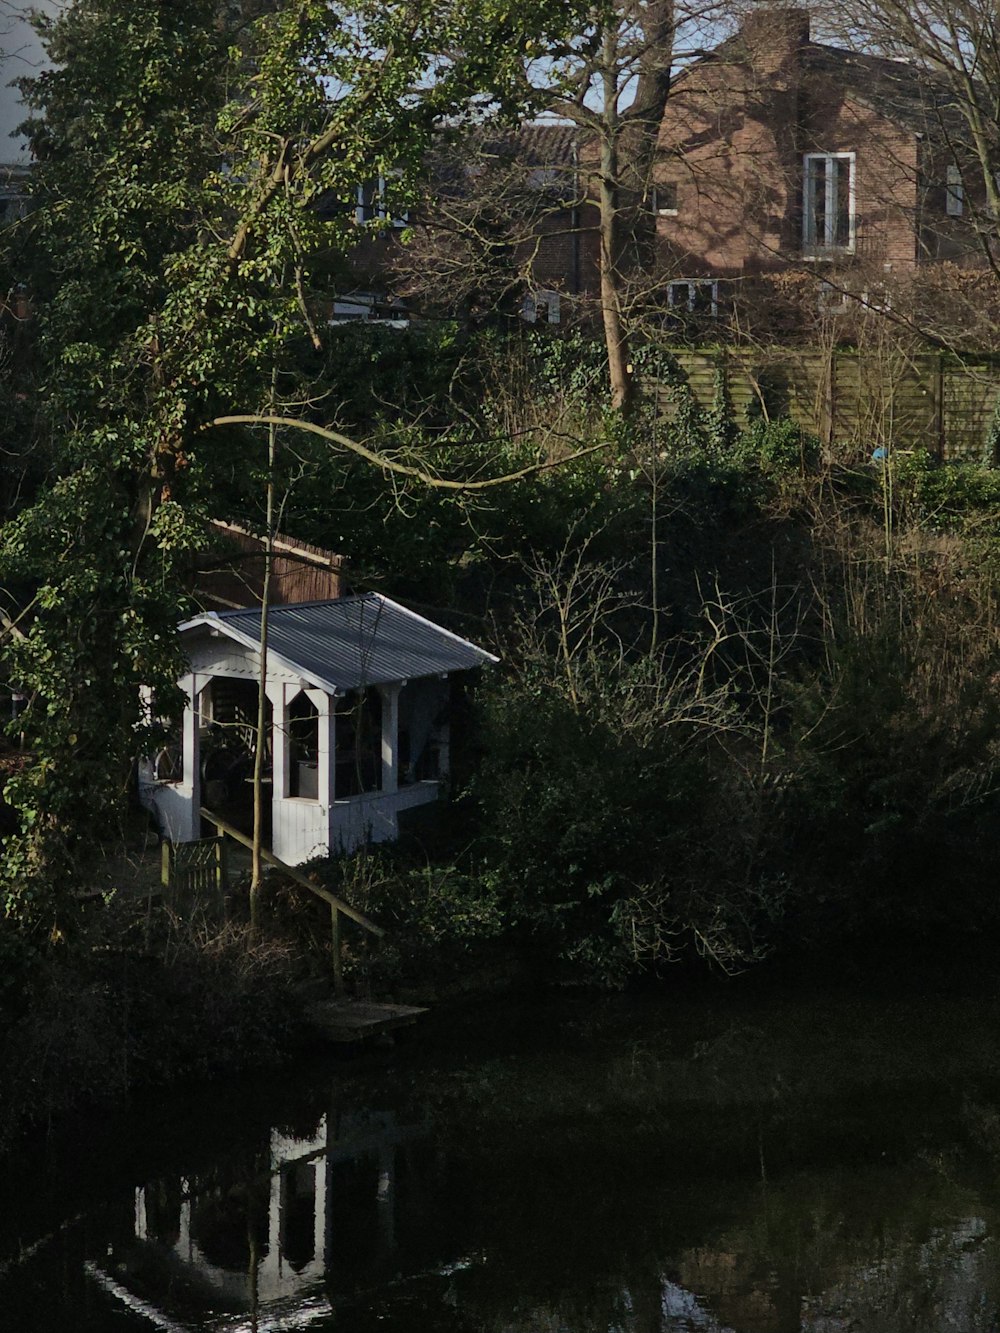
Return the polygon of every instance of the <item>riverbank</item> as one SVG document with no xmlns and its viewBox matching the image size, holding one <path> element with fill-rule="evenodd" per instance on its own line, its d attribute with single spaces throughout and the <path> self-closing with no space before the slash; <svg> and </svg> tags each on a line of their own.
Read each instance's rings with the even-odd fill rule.
<svg viewBox="0 0 1000 1333">
<path fill-rule="evenodd" d="M 51 944 L 15 994 L 9 985 L 4 998 L 4 1030 L 0 1048 L 0 1152 L 9 1149 L 26 1126 L 51 1123 L 84 1105 L 119 1105 L 143 1090 L 199 1083 L 253 1069 L 266 1069 L 286 1063 L 309 1040 L 304 1018 L 312 971 L 308 960 L 279 940 L 248 942 L 246 928 L 230 923 L 192 929 L 164 916 L 152 930 L 130 911 L 103 908 L 99 924 L 85 924 L 70 949 Z"/>
<path fill-rule="evenodd" d="M 124 905 L 102 905 L 89 938 L 86 927 L 71 949 L 53 948 L 33 967 L 30 984 L 15 1000 L 8 992 L 0 1058 L 0 1155 L 11 1150 L 27 1131 L 59 1124 L 94 1107 L 118 1108 L 150 1095 L 188 1089 L 198 1096 L 231 1080 L 307 1064 L 324 1044 L 309 1011 L 330 989 L 329 958 L 304 947 L 305 925 L 297 920 L 298 939 L 287 927 L 292 906 L 272 902 L 275 917 L 286 916 L 284 933 L 253 941 L 240 921 L 185 923 L 163 911 L 154 926 Z M 948 1002 L 1000 994 L 1000 951 L 987 935 L 927 938 L 893 935 L 807 953 L 789 950 L 731 977 L 680 964 L 612 996 L 591 989 L 547 987 L 514 951 L 495 948 L 459 958 L 443 950 L 438 971 L 428 970 L 425 941 L 403 967 L 400 958 L 413 941 L 396 940 L 389 964 L 395 978 L 414 978 L 413 962 L 424 968 L 422 988 L 388 992 L 383 997 L 432 1003 L 432 1011 L 407 1042 L 421 1052 L 473 1050 L 487 1042 L 512 1051 L 531 1029 L 576 1013 L 582 1022 L 632 1006 L 636 1014 L 674 1009 L 687 1027 L 727 1009 L 786 1011 L 792 1032 L 803 1009 L 835 996 L 838 1006 L 874 996 L 893 1003 L 936 994 Z M 362 958 L 352 959 L 355 983 L 372 984 L 372 970 Z"/>
</svg>

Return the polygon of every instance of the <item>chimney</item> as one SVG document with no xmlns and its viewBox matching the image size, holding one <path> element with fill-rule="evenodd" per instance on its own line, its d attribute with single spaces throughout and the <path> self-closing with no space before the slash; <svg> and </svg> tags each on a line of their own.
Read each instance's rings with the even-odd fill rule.
<svg viewBox="0 0 1000 1333">
<path fill-rule="evenodd" d="M 797 63 L 800 49 L 810 42 L 810 15 L 807 9 L 794 6 L 758 4 L 747 14 L 740 32 L 747 61 L 759 75 L 768 77 L 791 72 Z"/>
</svg>

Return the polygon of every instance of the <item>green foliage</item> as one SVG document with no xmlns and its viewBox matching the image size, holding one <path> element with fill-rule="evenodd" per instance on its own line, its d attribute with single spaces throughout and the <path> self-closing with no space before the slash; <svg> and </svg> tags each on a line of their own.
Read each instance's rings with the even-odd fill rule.
<svg viewBox="0 0 1000 1333">
<path fill-rule="evenodd" d="M 607 400 L 608 376 L 606 353 L 600 341 L 579 330 L 557 335 L 543 328 L 531 328 L 523 336 L 539 396 L 557 395 L 562 398 L 574 399 L 581 403 L 602 403 Z"/>
<path fill-rule="evenodd" d="M 994 405 L 983 449 L 982 462 L 985 467 L 996 467 L 1000 462 L 1000 393 L 994 402 Z"/>
<path fill-rule="evenodd" d="M 358 321 L 334 328 L 326 352 L 329 362 L 319 373 L 329 386 L 334 408 L 333 418 L 345 427 L 367 432 L 383 423 L 405 421 L 421 423 L 428 432 L 439 431 L 450 422 L 454 412 L 453 384 L 463 365 L 465 350 L 455 325 L 445 322 L 414 324 L 400 330 Z"/>
<path fill-rule="evenodd" d="M 961 668 L 949 644 L 946 618 L 929 628 L 908 623 L 904 615 L 867 632 L 846 635 L 830 665 L 830 676 L 819 673 L 791 694 L 786 821 L 786 848 L 799 856 L 808 850 L 826 868 L 822 890 L 809 915 L 827 931 L 860 933 L 872 929 L 927 930 L 946 928 L 974 931 L 997 924 L 992 896 L 984 896 L 983 834 L 990 840 L 1000 807 L 1000 757 L 996 740 L 1000 715 L 987 680 Z"/>
<path fill-rule="evenodd" d="M 819 441 L 787 417 L 767 421 L 758 417 L 750 422 L 737 443 L 738 454 L 747 465 L 756 465 L 764 475 L 775 480 L 807 474 L 815 468 L 819 460 Z"/>
<path fill-rule="evenodd" d="M 373 952 L 366 951 L 362 940 L 349 955 L 349 969 L 364 989 L 373 988 L 378 992 L 410 987 L 423 994 L 444 989 L 473 989 L 483 969 L 491 963 L 495 944 L 506 931 L 501 902 L 487 881 L 479 876 L 465 846 L 454 859 L 448 849 L 430 859 L 418 844 L 404 841 L 400 845 L 364 850 L 353 855 L 315 864 L 314 870 L 332 891 L 386 927 L 388 935 Z"/>
<path fill-rule="evenodd" d="M 608 546 L 623 540 L 632 498 L 616 485 L 622 447 L 614 422 L 599 410 L 603 361 L 593 340 L 553 337 L 533 330 L 502 335 L 491 329 L 459 338 L 452 326 L 390 330 L 358 325 L 337 331 L 331 353 L 343 343 L 344 357 L 333 355 L 324 371 L 330 397 L 376 450 L 443 474 L 480 480 L 504 475 L 607 441 L 607 448 L 522 481 L 480 494 L 449 495 L 420 485 L 387 487 L 379 474 L 360 461 L 298 443 L 291 457 L 298 472 L 285 474 L 287 523 L 304 538 L 344 553 L 359 578 L 423 600 L 455 599 L 461 586 L 529 550 L 552 553 L 560 548 L 573 525 L 583 521 L 608 530 Z M 234 504 L 250 508 L 253 499 L 244 492 Z"/>
<path fill-rule="evenodd" d="M 715 371 L 715 393 L 712 407 L 707 416 L 706 426 L 711 449 L 724 453 L 732 449 L 740 439 L 740 430 L 736 421 L 729 390 L 728 368 L 724 356 L 717 360 Z"/>
<path fill-rule="evenodd" d="M 718 823 L 718 784 L 711 752 L 711 738 L 726 725 L 724 699 L 708 700 L 699 694 L 699 678 L 646 657 L 627 663 L 599 652 L 580 665 L 572 696 L 563 681 L 538 666 L 491 689 L 484 699 L 484 760 L 474 788 L 482 809 L 482 875 L 501 899 L 505 921 L 551 979 L 619 986 L 639 971 L 696 952 L 727 968 L 746 964 L 763 945 L 763 927 L 776 903 L 750 878 L 739 831 L 730 836 Z"/>
<path fill-rule="evenodd" d="M 319 211 L 318 200 L 352 199 L 359 183 L 380 172 L 404 207 L 436 126 L 488 107 L 513 116 L 532 101 L 524 79 L 524 58 L 572 19 L 564 4 L 483 0 L 304 1 L 294 6 L 146 0 L 125 6 L 106 0 L 77 0 L 53 20 L 38 20 L 54 67 L 23 83 L 39 165 L 26 263 L 38 315 L 41 382 L 35 418 L 53 456 L 47 483 L 0 539 L 0 578 L 25 618 L 29 637 L 8 653 L 8 672 L 31 697 L 20 724 L 39 762 L 9 792 L 21 811 L 22 835 L 7 848 L 3 892 L 7 913 L 48 930 L 58 900 L 66 912 L 74 866 L 125 790 L 130 757 L 141 740 L 136 685 L 165 686 L 178 670 L 174 625 L 180 616 L 183 557 L 198 544 L 199 524 L 233 474 L 253 475 L 259 442 L 242 438 L 243 459 L 234 457 L 233 437 L 210 429 L 215 416 L 261 411 L 277 376 L 292 413 L 325 396 L 302 365 L 301 342 L 320 340 L 303 292 L 320 293 L 323 274 L 360 239 L 352 208 Z M 372 412 L 372 388 L 356 383 L 353 411 Z"/>
<path fill-rule="evenodd" d="M 137 939 L 135 912 L 113 898 L 82 923 L 75 947 L 54 946 L 18 974 L 18 988 L 0 986 L 0 1151 L 6 1150 L 19 1132 L 86 1104 L 122 1103 L 140 1090 L 279 1066 L 302 1044 L 308 1031 L 298 988 L 300 967 L 285 944 L 247 939 L 245 927 L 160 921 L 160 932 Z M 21 936 L 0 922 L 0 948 Z"/>
<path fill-rule="evenodd" d="M 956 528 L 981 522 L 983 518 L 995 515 L 1000 509 L 1000 469 L 968 462 L 944 463 L 924 450 L 917 450 L 912 453 L 893 454 L 894 484 L 900 503 L 909 505 L 921 520 L 940 528 Z"/>
</svg>

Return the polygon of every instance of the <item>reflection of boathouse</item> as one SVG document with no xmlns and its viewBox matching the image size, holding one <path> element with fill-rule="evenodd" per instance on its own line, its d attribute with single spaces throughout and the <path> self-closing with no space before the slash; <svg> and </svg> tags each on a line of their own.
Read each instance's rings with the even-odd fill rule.
<svg viewBox="0 0 1000 1333">
<path fill-rule="evenodd" d="M 252 1326 L 263 1331 L 294 1309 L 298 1328 L 311 1312 L 328 1316 L 339 1295 L 388 1276 L 396 1247 L 398 1152 L 423 1134 L 419 1126 L 398 1126 L 392 1113 L 353 1117 L 332 1113 L 321 1118 L 314 1134 L 300 1140 L 273 1129 L 267 1156 L 247 1171 L 161 1181 L 136 1189 L 132 1240 L 115 1246 L 106 1263 L 88 1265 L 88 1274 L 110 1294 L 165 1330 L 180 1333 L 195 1324 L 204 1329 L 207 1310 L 215 1313 L 207 1327 L 237 1330 Z M 240 1320 L 247 1312 L 254 1314 L 252 1325 Z"/>
<path fill-rule="evenodd" d="M 258 1150 L 198 1177 L 169 1177 L 138 1189 L 119 1209 L 112 1244 L 98 1236 L 85 1272 L 110 1297 L 164 1333 L 297 1333 L 308 1328 L 387 1327 L 418 1328 L 421 1309 L 434 1329 L 491 1328 L 503 1333 L 845 1333 L 858 1329 L 895 1333 L 996 1329 L 998 1228 L 987 1203 L 950 1182 L 943 1198 L 954 1211 L 941 1225 L 927 1225 L 928 1171 L 904 1170 L 903 1207 L 896 1215 L 880 1201 L 892 1191 L 877 1188 L 878 1212 L 854 1211 L 857 1175 L 830 1182 L 796 1172 L 763 1195 L 753 1178 L 726 1182 L 725 1226 L 696 1212 L 694 1247 L 662 1250 L 646 1229 L 650 1214 L 640 1211 L 637 1232 L 618 1247 L 598 1228 L 597 1248 L 618 1251 L 606 1270 L 595 1257 L 573 1258 L 577 1227 L 566 1211 L 575 1207 L 582 1227 L 590 1225 L 585 1194 L 552 1195 L 559 1172 L 515 1180 L 495 1219 L 499 1178 L 480 1175 L 481 1157 L 470 1176 L 451 1176 L 447 1152 L 428 1123 L 400 1124 L 392 1113 L 344 1113 L 332 1110 L 300 1138 L 274 1129 Z M 690 1231 L 688 1182 L 682 1174 L 678 1198 L 656 1191 L 669 1236 Z M 896 1164 L 882 1169 L 879 1187 L 899 1172 Z M 512 1243 L 511 1225 L 525 1232 Z M 593 1216 L 607 1216 L 595 1199 Z"/>
<path fill-rule="evenodd" d="M 264 751 L 272 852 L 288 864 L 298 864 L 312 857 L 397 837 L 399 813 L 435 800 L 449 765 L 452 675 L 496 660 L 491 654 L 377 593 L 328 601 L 272 607 L 268 620 Z M 167 746 L 140 767 L 140 798 L 172 843 L 198 840 L 203 805 L 245 832 L 251 818 L 251 777 L 256 741 L 261 648 L 261 615 L 258 608 L 201 614 L 179 627 L 191 670 L 178 682 L 187 699 L 179 746 Z"/>
</svg>

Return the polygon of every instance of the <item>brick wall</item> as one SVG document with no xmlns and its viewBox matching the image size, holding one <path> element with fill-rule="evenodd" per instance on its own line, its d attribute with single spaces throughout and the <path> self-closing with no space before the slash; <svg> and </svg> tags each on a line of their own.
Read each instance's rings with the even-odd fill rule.
<svg viewBox="0 0 1000 1333">
<path fill-rule="evenodd" d="M 674 188 L 677 198 L 676 216 L 660 215 L 657 222 L 660 265 L 686 275 L 742 277 L 775 270 L 803 260 L 803 196 L 805 153 L 854 154 L 855 254 L 862 261 L 913 267 L 918 255 L 918 137 L 914 130 L 893 121 L 807 57 L 808 25 L 801 10 L 775 11 L 743 29 L 740 37 L 724 45 L 712 60 L 700 64 L 681 77 L 669 102 L 660 135 L 656 173 L 661 195 Z M 848 259 L 847 254 L 831 252 L 813 263 Z"/>
</svg>

